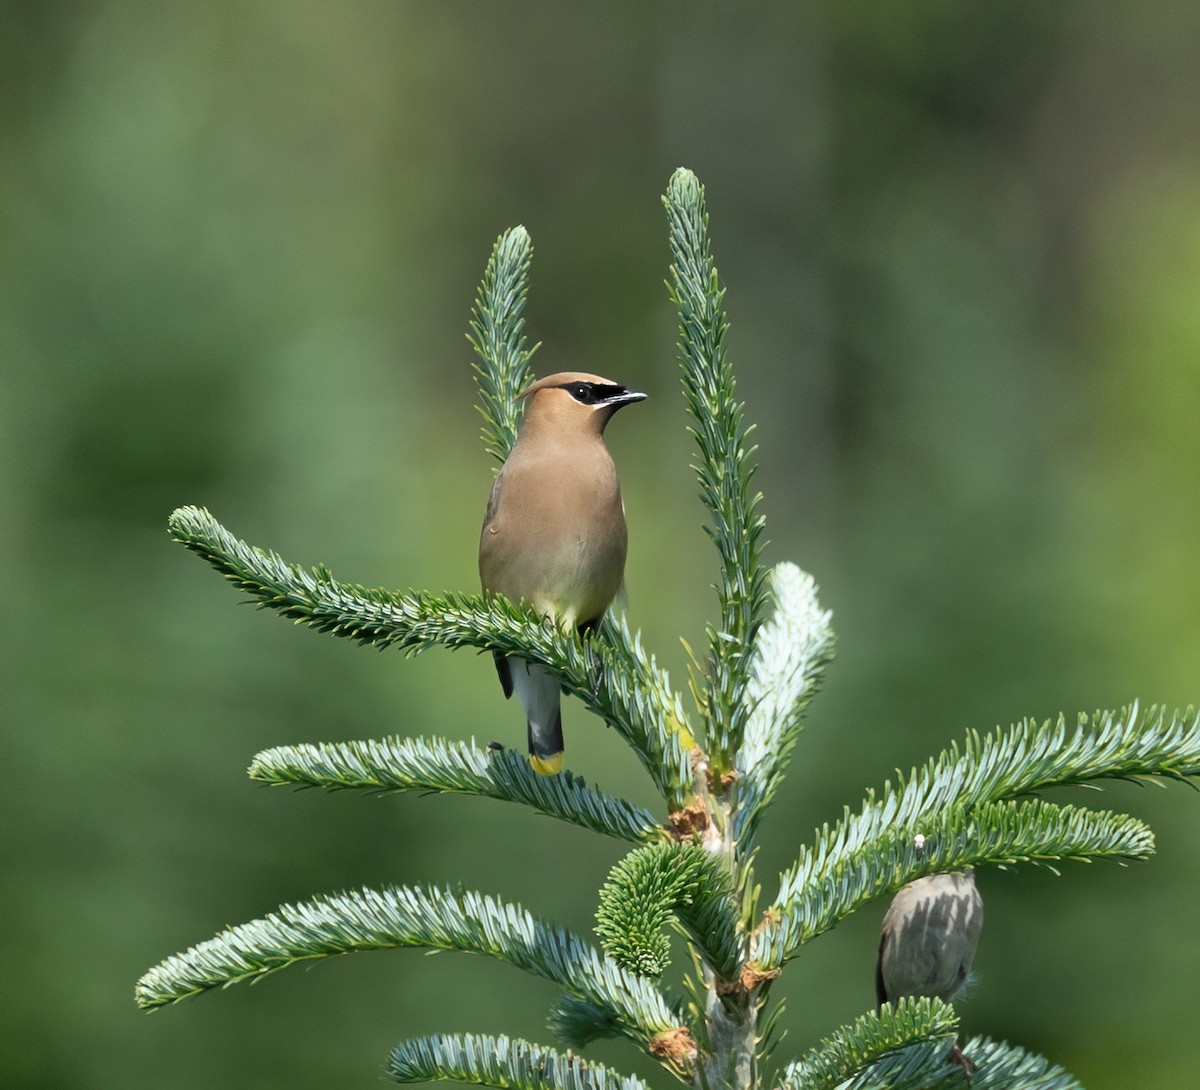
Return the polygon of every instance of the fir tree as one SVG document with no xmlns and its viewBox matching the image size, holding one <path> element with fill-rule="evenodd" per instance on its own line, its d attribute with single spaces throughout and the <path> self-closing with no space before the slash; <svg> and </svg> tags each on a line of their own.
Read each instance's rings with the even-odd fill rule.
<svg viewBox="0 0 1200 1090">
<path fill-rule="evenodd" d="M 388 1073 L 397 1082 L 445 1079 L 515 1090 L 643 1090 L 645 1083 L 570 1052 L 599 1037 L 623 1037 L 684 1083 L 715 1090 L 945 1087 L 966 1085 L 963 1068 L 945 1063 L 959 1027 L 952 1007 L 933 999 L 905 1000 L 836 1028 L 799 1059 L 776 1055 L 771 983 L 804 946 L 858 909 L 923 875 L 963 867 L 1101 859 L 1143 859 L 1153 851 L 1152 832 L 1134 817 L 1031 798 L 1044 788 L 1115 778 L 1191 778 L 1200 773 L 1200 724 L 1194 714 L 1130 708 L 1053 722 L 1027 721 L 987 735 L 973 734 L 815 832 L 766 902 L 752 865 L 760 818 L 775 796 L 834 648 L 830 614 L 819 605 L 814 580 L 790 563 L 765 570 L 752 453 L 725 346 L 724 294 L 711 253 L 703 190 L 691 172 L 678 170 L 665 193 L 671 255 L 669 289 L 679 312 L 679 360 L 696 453 L 695 469 L 717 556 L 719 621 L 707 632 L 707 652 L 691 680 L 692 709 L 621 618 L 584 637 L 546 627 L 529 608 L 476 594 L 399 592 L 338 583 L 324 567 L 306 569 L 238 540 L 202 508 L 181 507 L 169 519 L 169 533 L 266 608 L 323 631 L 412 655 L 434 646 L 501 652 L 543 665 L 632 747 L 663 798 L 660 814 L 591 788 L 576 774 L 537 776 L 522 755 L 434 737 L 276 747 L 255 756 L 249 775 L 265 783 L 383 791 L 457 792 L 513 802 L 632 844 L 599 893 L 597 942 L 555 926 L 514 904 L 470 890 L 396 886 L 319 896 L 229 929 L 154 967 L 137 983 L 136 1000 L 146 1010 L 300 962 L 368 949 L 407 946 L 486 953 L 562 987 L 548 1025 L 567 1050 L 501 1036 L 437 1035 L 402 1042 L 389 1058 Z M 486 449 L 502 463 L 515 440 L 532 353 L 522 327 L 532 251 L 527 233 L 518 226 L 499 237 L 487 266 L 470 322 Z M 1015 1046 L 980 1037 L 966 1042 L 977 1090 L 1065 1090 L 1078 1085 L 1069 1074 Z M 670 925 L 680 930 L 692 955 L 679 991 L 668 986 Z"/>
</svg>

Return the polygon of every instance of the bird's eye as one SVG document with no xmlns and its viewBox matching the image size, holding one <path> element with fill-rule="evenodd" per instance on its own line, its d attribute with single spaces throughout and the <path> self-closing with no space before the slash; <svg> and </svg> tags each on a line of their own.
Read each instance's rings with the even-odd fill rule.
<svg viewBox="0 0 1200 1090">
<path fill-rule="evenodd" d="M 591 404 L 595 402 L 594 390 L 591 384 L 580 382 L 574 382 L 566 385 L 565 388 L 576 400 L 584 404 Z"/>
</svg>

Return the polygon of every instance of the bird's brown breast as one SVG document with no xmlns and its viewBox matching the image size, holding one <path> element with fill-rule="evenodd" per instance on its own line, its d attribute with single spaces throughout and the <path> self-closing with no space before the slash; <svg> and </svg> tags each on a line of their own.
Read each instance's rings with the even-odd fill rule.
<svg viewBox="0 0 1200 1090">
<path fill-rule="evenodd" d="M 541 612 L 577 626 L 599 618 L 621 586 L 627 545 L 627 533 L 615 468 L 601 438 L 582 437 L 576 442 L 540 445 L 531 455 L 519 442 L 494 485 L 480 541 L 480 574 L 484 590 L 501 594 L 513 601 L 526 600 Z"/>
</svg>

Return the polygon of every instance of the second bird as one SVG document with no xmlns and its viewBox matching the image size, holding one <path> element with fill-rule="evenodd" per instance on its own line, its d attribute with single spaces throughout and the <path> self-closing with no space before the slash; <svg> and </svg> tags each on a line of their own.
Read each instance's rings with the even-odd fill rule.
<svg viewBox="0 0 1200 1090">
<path fill-rule="evenodd" d="M 645 399 L 645 394 L 592 374 L 562 371 L 535 382 L 521 395 L 527 400 L 525 417 L 515 444 L 492 487 L 480 539 L 479 568 L 483 592 L 526 603 L 563 629 L 584 630 L 595 627 L 622 586 L 627 548 L 627 531 L 615 467 L 602 437 L 607 423 L 620 407 Z M 556 774 L 563 765 L 563 744 L 559 680 L 539 665 L 497 654 L 496 665 L 506 698 L 516 692 L 526 713 L 531 764 L 541 774 Z"/>
<path fill-rule="evenodd" d="M 896 894 L 883 919 L 876 971 L 877 1003 L 894 1005 L 903 997 L 934 997 L 950 1002 L 968 983 L 983 924 L 983 903 L 975 883 L 972 867 L 926 876 L 909 883 Z M 969 1077 L 975 1066 L 955 1042 L 946 1059 L 962 1067 Z"/>
</svg>

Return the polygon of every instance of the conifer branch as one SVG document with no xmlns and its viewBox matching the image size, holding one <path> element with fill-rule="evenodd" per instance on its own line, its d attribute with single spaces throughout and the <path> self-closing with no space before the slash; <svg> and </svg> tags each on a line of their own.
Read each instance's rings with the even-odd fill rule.
<svg viewBox="0 0 1200 1090">
<path fill-rule="evenodd" d="M 976 1065 L 976 1071 L 971 1080 L 969 1090 L 1083 1090 L 1081 1084 L 1069 1073 L 1040 1056 L 1013 1045 L 977 1035 L 962 1045 L 962 1050 Z"/>
<path fill-rule="evenodd" d="M 515 606 L 496 596 L 391 591 L 338 583 L 324 566 L 308 569 L 286 562 L 275 553 L 251 546 L 233 536 L 204 509 L 186 506 L 173 512 L 168 525 L 172 537 L 202 557 L 261 606 L 319 630 L 381 648 L 394 646 L 410 656 L 437 645 L 455 649 L 467 647 L 515 655 L 550 668 L 568 690 L 621 734 L 645 766 L 673 811 L 689 798 L 691 772 L 679 725 L 685 719 L 680 700 L 653 659 L 645 655 L 638 640 L 627 638 L 615 643 L 593 635 L 585 640 L 543 623 L 530 606 Z"/>
<path fill-rule="evenodd" d="M 735 980 L 743 955 L 743 940 L 731 878 L 720 859 L 697 845 L 668 842 L 634 850 L 613 868 L 601 891 L 596 930 L 606 951 L 623 966 L 640 975 L 658 978 L 669 964 L 669 941 L 663 930 L 672 915 L 678 919 L 713 970 L 724 980 Z"/>
<path fill-rule="evenodd" d="M 814 848 L 803 851 L 796 865 L 782 877 L 780 893 L 755 935 L 751 962 L 756 969 L 769 972 L 797 954 L 803 945 L 873 899 L 893 892 L 918 877 L 971 865 L 1051 864 L 1062 860 L 1142 860 L 1153 852 L 1153 835 L 1145 824 L 1127 815 L 1037 801 L 1000 801 L 927 814 L 918 824 L 895 823 L 850 852 L 835 830 L 826 829 Z"/>
<path fill-rule="evenodd" d="M 840 1027 L 801 1058 L 788 1065 L 784 1072 L 781 1090 L 832 1090 L 865 1071 L 889 1054 L 911 1045 L 924 1043 L 930 1046 L 920 1052 L 922 1067 L 927 1056 L 936 1065 L 945 1065 L 945 1056 L 953 1044 L 957 1033 L 958 1019 L 952 1007 L 937 998 L 903 998 L 895 1007 L 887 1006 L 861 1015 L 851 1024 Z"/>
<path fill-rule="evenodd" d="M 286 785 L 335 789 L 362 789 L 380 792 L 409 790 L 477 795 L 527 805 L 539 812 L 613 837 L 641 844 L 661 839 L 667 834 L 649 812 L 623 799 L 588 787 L 583 778 L 567 771 L 555 776 L 542 776 L 533 771 L 526 757 L 515 751 L 446 740 L 392 737 L 384 740 L 292 745 L 272 748 L 255 755 L 248 770 L 250 778 L 274 786 Z"/>
<path fill-rule="evenodd" d="M 760 561 L 763 518 L 756 510 L 760 495 L 752 491 L 754 448 L 746 445 L 750 429 L 743 425 L 743 404 L 737 401 L 733 369 L 726 357 L 724 340 L 728 324 L 723 304 L 724 293 L 711 252 L 703 187 L 692 172 L 681 168 L 672 175 L 664 200 L 668 218 L 671 260 L 668 288 L 679 313 L 679 351 L 685 400 L 694 422 L 691 430 L 700 454 L 695 468 L 703 501 L 713 520 L 706 530 L 716 546 L 721 564 L 719 628 L 709 627 L 710 661 L 705 700 L 709 727 L 709 753 L 717 772 L 728 771 L 745 727 L 746 705 L 742 695 L 747 680 L 750 646 L 766 607 L 765 573 Z"/>
<path fill-rule="evenodd" d="M 446 1080 L 510 1090 L 648 1090 L 647 1084 L 634 1076 L 620 1074 L 603 1065 L 586 1061 L 579 1057 L 510 1037 L 465 1034 L 429 1036 L 406 1041 L 392 1052 L 387 1075 L 396 1082 L 404 1083 Z"/>
<path fill-rule="evenodd" d="M 681 382 L 697 451 L 694 467 L 720 564 L 717 623 L 708 627 L 708 668 L 693 686 L 704 729 L 698 745 L 678 692 L 619 615 L 585 636 L 558 630 L 529 608 L 494 596 L 373 589 L 337 582 L 324 567 L 305 569 L 236 539 L 201 508 L 180 508 L 170 517 L 169 532 L 264 607 L 321 631 L 413 655 L 434 646 L 492 652 L 544 666 L 631 745 L 669 806 L 671 834 L 646 810 L 590 787 L 569 772 L 542 778 L 515 751 L 423 738 L 276 747 L 256 755 L 249 774 L 270 784 L 474 794 L 509 801 L 640 846 L 611 870 L 596 917 L 604 951 L 510 903 L 469 891 L 402 886 L 316 897 L 223 932 L 155 966 L 137 983 L 137 1004 L 152 1009 L 295 964 L 367 949 L 418 947 L 481 953 L 557 983 L 563 992 L 550 1013 L 550 1027 L 571 1045 L 621 1036 L 643 1048 L 680 1079 L 704 1090 L 757 1090 L 779 1008 L 767 1011 L 770 982 L 804 945 L 859 908 L 920 876 L 977 864 L 1053 863 L 1063 859 L 1143 859 L 1154 850 L 1150 829 L 1133 817 L 1023 797 L 1050 787 L 1109 779 L 1200 778 L 1200 716 L 1138 707 L 1038 725 L 1032 720 L 983 736 L 973 731 L 925 766 L 897 777 L 803 847 L 757 929 L 746 933 L 759 893 L 750 864 L 759 820 L 774 797 L 834 647 L 829 613 L 820 609 L 813 580 L 789 563 L 774 569 L 771 617 L 750 437 L 725 348 L 724 291 L 712 256 L 703 186 L 681 168 L 664 196 L 672 256 L 667 288 L 679 312 Z M 946 1062 L 958 1022 L 949 1006 L 921 998 L 865 1014 L 786 1067 L 779 1090 L 926 1090 L 968 1086 L 963 1067 Z M 472 310 L 469 331 L 485 448 L 503 463 L 517 438 L 533 352 L 523 333 L 533 246 L 519 226 L 496 239 Z M 527 1041 L 498 1036 L 440 1035 L 406 1041 L 392 1053 L 389 1075 L 398 1082 L 450 1079 L 508 1090 L 648 1090 L 642 1080 Z M 1020 1049 L 979 1037 L 963 1048 L 977 1066 L 969 1090 L 1080 1090 L 1068 1073 Z M 673 918 L 690 943 L 694 1004 L 686 1014 L 654 981 L 668 965 L 665 926 Z"/>
<path fill-rule="evenodd" d="M 814 580 L 792 563 L 781 563 L 772 571 L 771 584 L 775 606 L 772 616 L 761 626 L 755 639 L 745 697 L 749 710 L 743 739 L 736 755 L 734 833 L 740 853 L 746 854 L 761 816 L 779 788 L 791 752 L 801 731 L 803 713 L 823 682 L 825 668 L 833 656 L 834 641 L 830 612 L 820 609 Z"/>
<path fill-rule="evenodd" d="M 551 1008 L 547 1022 L 552 1033 L 571 1047 L 581 1048 L 595 1040 L 621 1037 L 621 1026 L 609 1010 L 571 993 L 563 993 Z"/>
<path fill-rule="evenodd" d="M 803 1060 L 789 1066 L 784 1075 L 783 1090 L 968 1090 L 1083 1090 L 1079 1083 L 1066 1072 L 1043 1058 L 1014 1046 L 980 1037 L 971 1039 L 961 1049 L 977 1067 L 969 1079 L 960 1065 L 946 1061 L 954 1038 L 940 1037 L 889 1049 L 876 1047 L 886 1044 L 887 1034 L 881 1030 L 889 1016 L 886 1008 L 875 1015 L 865 1015 L 814 1050 Z M 853 1034 L 878 1017 L 879 1030 L 866 1030 L 863 1041 L 853 1041 Z M 950 1011 L 942 1004 L 940 1011 Z"/>
<path fill-rule="evenodd" d="M 947 1041 L 923 1041 L 883 1055 L 868 1067 L 836 1086 L 838 1090 L 973 1090 L 973 1083 L 966 1076 L 962 1068 L 948 1061 L 953 1042 Z"/>
<path fill-rule="evenodd" d="M 1055 786 L 1090 783 L 1102 779 L 1121 779 L 1136 782 L 1160 777 L 1186 782 L 1200 775 L 1200 717 L 1193 708 L 1168 714 L 1164 708 L 1152 706 L 1143 714 L 1137 701 L 1117 712 L 1105 711 L 1078 715 L 1074 730 L 1069 731 L 1061 714 L 1055 723 L 1026 719 L 1005 731 L 998 730 L 983 737 L 969 730 L 960 751 L 957 743 L 921 770 L 899 777 L 896 787 L 902 812 L 910 809 L 921 800 L 983 800 L 1009 798 Z"/>
<path fill-rule="evenodd" d="M 820 883 L 843 867 L 853 870 L 876 842 L 881 845 L 898 838 L 900 851 L 907 851 L 901 843 L 947 819 L 957 821 L 955 814 L 975 813 L 978 806 L 1061 784 L 1082 784 L 1105 778 L 1142 780 L 1156 776 L 1183 780 L 1200 774 L 1200 723 L 1192 710 L 1170 716 L 1155 708 L 1142 718 L 1136 703 L 1120 713 L 1097 713 L 1091 717 L 1082 716 L 1069 736 L 1061 716 L 1054 727 L 1048 721 L 1040 727 L 1030 720 L 983 738 L 970 731 L 961 750 L 955 745 L 908 778 L 902 777 L 895 788 L 887 782 L 879 800 L 872 791 L 860 812 L 820 831 L 812 847 L 804 849 L 797 863 L 781 877 L 781 891 L 766 916 L 786 922 L 788 904 L 799 906 Z M 790 958 L 811 935 L 807 926 L 782 923 L 793 936 L 785 940 L 772 923 L 763 928 L 754 960 L 759 965 L 779 965 L 773 958 Z M 974 861 L 1006 862 L 1005 859 L 977 857 Z M 973 862 L 967 857 L 950 866 Z M 1118 858 L 1127 853 L 1116 844 Z"/>
<path fill-rule="evenodd" d="M 538 346 L 526 347 L 523 312 L 528 293 L 533 245 L 524 227 L 519 226 L 503 232 L 494 244 L 471 314 L 468 338 L 478 358 L 472 365 L 478 387 L 480 402 L 479 409 L 485 420 L 482 435 L 486 450 L 503 464 L 515 442 L 523 414 L 523 405 L 518 396 L 531 382 L 530 360 Z"/>
<path fill-rule="evenodd" d="M 471 891 L 455 891 L 424 887 L 389 887 L 378 891 L 366 889 L 319 897 L 297 905 L 286 905 L 262 919 L 230 928 L 151 969 L 138 983 L 134 996 L 141 1008 L 156 1008 L 214 988 L 262 976 L 298 962 L 371 949 L 402 947 L 425 947 L 485 954 L 552 981 L 609 1013 L 624 1035 L 644 1046 L 681 1027 L 680 1018 L 652 983 L 631 973 L 573 933 L 549 925 L 516 905 Z"/>
</svg>

